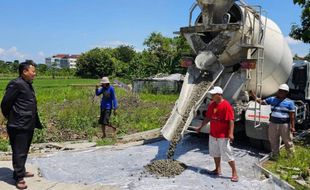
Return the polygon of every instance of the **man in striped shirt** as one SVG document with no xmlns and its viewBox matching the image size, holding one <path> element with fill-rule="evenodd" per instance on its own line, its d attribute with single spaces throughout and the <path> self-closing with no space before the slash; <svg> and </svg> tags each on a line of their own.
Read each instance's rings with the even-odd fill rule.
<svg viewBox="0 0 310 190">
<path fill-rule="evenodd" d="M 270 142 L 272 153 L 272 158 L 276 159 L 279 155 L 280 143 L 280 136 L 285 144 L 285 147 L 289 154 L 294 153 L 293 140 L 292 142 L 293 137 L 292 132 L 295 132 L 295 106 L 293 101 L 287 98 L 288 92 L 289 92 L 289 88 L 287 84 L 281 84 L 276 95 L 277 96 L 270 97 L 264 100 L 257 99 L 254 93 L 250 94 L 255 98 L 257 102 L 263 105 L 271 105 L 271 112 L 269 121 L 270 121 L 268 132 L 268 137 Z"/>
</svg>

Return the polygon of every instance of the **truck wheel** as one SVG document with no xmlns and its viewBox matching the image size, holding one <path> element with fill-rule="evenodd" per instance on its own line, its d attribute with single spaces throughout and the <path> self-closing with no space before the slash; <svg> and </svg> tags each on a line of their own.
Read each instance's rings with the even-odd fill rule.
<svg viewBox="0 0 310 190">
<path fill-rule="evenodd" d="M 250 144 L 251 146 L 257 149 L 261 149 L 260 150 L 264 149 L 264 147 L 262 141 L 262 140 L 251 138 L 249 138 Z"/>
<path fill-rule="evenodd" d="M 250 141 L 250 145 L 255 148 L 260 150 L 264 150 L 270 152 L 271 150 L 270 144 L 268 140 L 263 140 L 251 138 L 248 140 Z"/>
</svg>

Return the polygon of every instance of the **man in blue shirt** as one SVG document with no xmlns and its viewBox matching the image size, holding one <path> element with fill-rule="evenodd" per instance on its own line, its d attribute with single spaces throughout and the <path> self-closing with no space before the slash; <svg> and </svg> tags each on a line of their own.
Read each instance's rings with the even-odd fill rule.
<svg viewBox="0 0 310 190">
<path fill-rule="evenodd" d="M 293 140 L 292 142 L 293 137 L 291 132 L 295 132 L 295 106 L 293 101 L 287 98 L 288 92 L 289 92 L 289 88 L 287 84 L 281 84 L 276 95 L 277 96 L 270 97 L 264 100 L 257 99 L 254 93 L 251 94 L 256 100 L 259 103 L 263 105 L 271 105 L 270 123 L 268 130 L 268 135 L 271 147 L 272 153 L 272 157 L 276 159 L 279 155 L 280 143 L 280 136 L 285 144 L 285 147 L 289 154 L 294 153 Z"/>
<path fill-rule="evenodd" d="M 106 137 L 106 133 L 105 131 L 106 127 L 110 127 L 113 129 L 114 133 L 116 132 L 116 128 L 111 125 L 109 120 L 111 115 L 112 109 L 114 110 L 114 115 L 116 114 L 116 110 L 118 106 L 115 94 L 115 90 L 114 89 L 110 84 L 108 77 L 103 77 L 100 83 L 101 87 L 100 89 L 98 85 L 97 84 L 95 94 L 96 92 L 96 96 L 98 96 L 102 94 L 101 107 L 100 105 L 101 111 L 99 122 L 100 125 L 101 123 L 102 131 L 102 138 L 104 138 Z"/>
</svg>

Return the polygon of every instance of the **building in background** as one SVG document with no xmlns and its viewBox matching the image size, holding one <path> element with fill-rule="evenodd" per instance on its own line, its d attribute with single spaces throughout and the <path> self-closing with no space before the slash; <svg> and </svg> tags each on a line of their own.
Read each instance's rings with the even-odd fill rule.
<svg viewBox="0 0 310 190">
<path fill-rule="evenodd" d="M 58 54 L 53 56 L 45 59 L 45 64 L 49 67 L 53 67 L 51 66 L 58 68 L 68 68 L 72 69 L 76 68 L 77 59 L 78 59 L 80 55 L 76 55 L 62 54 Z"/>
</svg>

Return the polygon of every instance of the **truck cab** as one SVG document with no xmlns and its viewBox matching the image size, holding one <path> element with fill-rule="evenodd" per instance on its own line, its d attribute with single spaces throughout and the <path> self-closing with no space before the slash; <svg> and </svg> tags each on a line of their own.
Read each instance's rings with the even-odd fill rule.
<svg viewBox="0 0 310 190">
<path fill-rule="evenodd" d="M 309 108 L 310 98 L 310 88 L 309 84 L 310 80 L 310 62 L 309 62 L 305 60 L 295 60 L 293 63 L 293 68 L 290 76 L 288 80 L 288 84 L 290 88 L 289 98 L 295 101 L 296 111 L 296 123 L 302 127 L 304 128 L 307 127 L 307 122 L 309 119 L 310 112 Z"/>
</svg>

